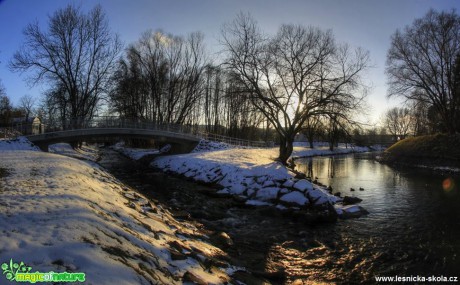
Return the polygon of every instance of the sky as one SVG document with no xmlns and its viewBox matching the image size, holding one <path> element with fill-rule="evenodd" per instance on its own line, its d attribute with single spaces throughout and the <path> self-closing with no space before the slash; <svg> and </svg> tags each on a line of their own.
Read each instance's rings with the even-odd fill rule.
<svg viewBox="0 0 460 285">
<path fill-rule="evenodd" d="M 378 122 L 382 115 L 388 108 L 401 105 L 402 101 L 394 98 L 388 99 L 385 70 L 386 54 L 391 44 L 391 36 L 396 30 L 412 24 L 415 19 L 424 16 L 430 8 L 440 11 L 455 9 L 460 12 L 460 1 L 456 0 L 285 0 L 104 0 L 42 0 L 38 1 L 28 0 L 0 0 L 0 79 L 13 104 L 17 106 L 20 97 L 29 94 L 38 100 L 47 86 L 43 85 L 30 86 L 26 80 L 28 74 L 13 73 L 8 68 L 8 62 L 24 42 L 23 29 L 30 23 L 36 21 L 46 29 L 48 18 L 53 12 L 70 4 L 80 6 L 85 10 L 91 10 L 97 3 L 101 5 L 107 16 L 112 31 L 119 34 L 125 45 L 132 43 L 139 39 L 142 33 L 149 29 L 159 30 L 176 35 L 184 35 L 197 31 L 204 33 L 208 50 L 216 55 L 221 48 L 219 41 L 222 25 L 233 20 L 238 12 L 249 12 L 257 21 L 263 31 L 269 34 L 275 33 L 281 24 L 296 24 L 315 26 L 325 30 L 331 29 L 338 42 L 347 43 L 354 47 L 362 47 L 370 52 L 372 68 L 366 72 L 365 81 L 372 87 L 367 100 L 369 106 L 367 123 L 373 124 Z"/>
</svg>

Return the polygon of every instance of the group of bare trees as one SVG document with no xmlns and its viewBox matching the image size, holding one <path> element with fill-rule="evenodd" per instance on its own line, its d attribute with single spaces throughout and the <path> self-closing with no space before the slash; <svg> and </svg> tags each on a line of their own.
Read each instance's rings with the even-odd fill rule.
<svg viewBox="0 0 460 285">
<path fill-rule="evenodd" d="M 202 77 L 206 62 L 202 33 L 192 33 L 186 38 L 164 34 L 159 31 L 155 32 L 150 31 L 145 33 L 139 41 L 128 48 L 125 57 L 119 61 L 117 70 L 113 79 L 117 87 L 110 92 L 111 103 L 115 111 L 124 116 L 148 120 L 157 123 L 164 123 L 185 124 L 190 117 L 191 111 L 201 95 L 203 87 Z"/>
<path fill-rule="evenodd" d="M 186 37 L 170 35 L 159 31 L 147 31 L 141 39 L 127 48 L 125 54 L 119 59 L 122 46 L 117 36 L 111 33 L 105 16 L 99 5 L 87 13 L 71 5 L 50 15 L 47 31 L 42 29 L 38 23 L 29 24 L 24 31 L 25 43 L 10 63 L 10 68 L 15 71 L 33 71 L 30 77 L 31 83 L 45 82 L 51 87 L 45 95 L 43 108 L 49 119 L 60 120 L 65 128 L 71 121 L 71 127 L 78 126 L 80 121 L 94 116 L 104 99 L 108 99 L 110 108 L 121 116 L 159 123 L 202 125 L 209 131 L 241 136 L 260 133 L 261 128 L 267 130 L 264 137 L 268 138 L 270 128 L 275 129 L 280 143 L 280 153 L 278 160 L 284 163 L 291 154 L 295 135 L 303 128 L 306 121 L 313 117 L 327 117 L 331 126 L 336 129 L 350 121 L 350 113 L 359 107 L 365 94 L 365 89 L 360 76 L 368 66 L 369 56 L 366 51 L 337 43 L 331 32 L 312 27 L 282 25 L 275 35 L 265 35 L 250 16 L 242 14 L 223 28 L 222 41 L 224 48 L 221 64 L 214 64 L 208 60 L 202 33 L 192 33 Z"/>
<path fill-rule="evenodd" d="M 260 113 L 255 110 L 247 96 L 246 92 L 230 72 L 217 65 L 213 65 L 207 58 L 203 40 L 203 35 L 199 33 L 193 33 L 186 37 L 168 35 L 160 31 L 147 31 L 139 41 L 129 46 L 125 54 L 119 62 L 116 71 L 113 76 L 114 87 L 109 94 L 111 110 L 122 116 L 162 124 L 175 124 L 196 126 L 200 125 L 202 130 L 219 134 L 255 139 L 254 133 L 246 130 L 258 127 L 262 120 Z"/>
<path fill-rule="evenodd" d="M 420 109 L 426 109 L 422 113 L 431 125 L 432 131 L 455 133 L 460 132 L 460 18 L 454 10 L 449 12 L 437 12 L 431 9 L 424 17 L 416 20 L 402 31 L 398 30 L 393 36 L 390 49 L 387 56 L 387 66 L 386 70 L 389 80 L 389 95 L 404 97 L 409 104 L 414 104 Z"/>
<path fill-rule="evenodd" d="M 86 14 L 78 8 L 68 6 L 57 11 L 49 18 L 49 25 L 46 31 L 42 30 L 38 22 L 29 24 L 24 30 L 25 42 L 21 50 L 16 53 L 10 63 L 10 68 L 14 71 L 24 72 L 29 71 L 33 72 L 29 78 L 33 83 L 44 82 L 51 86 L 45 101 L 50 108 L 56 110 L 65 125 L 68 120 L 73 125 L 78 125 L 81 120 L 93 116 L 108 90 L 110 77 L 114 63 L 120 54 L 122 47 L 120 40 L 110 32 L 107 20 L 100 6 L 96 7 Z"/>
</svg>

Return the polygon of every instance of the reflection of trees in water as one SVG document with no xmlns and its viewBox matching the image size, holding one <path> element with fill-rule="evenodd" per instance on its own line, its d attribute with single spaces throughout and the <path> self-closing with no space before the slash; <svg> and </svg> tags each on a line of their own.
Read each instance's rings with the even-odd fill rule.
<svg viewBox="0 0 460 285">
<path fill-rule="evenodd" d="M 335 165 L 335 161 L 334 157 L 329 157 L 328 166 L 328 176 L 329 178 L 333 178 L 335 175 L 335 169 L 336 171 Z"/>
<path fill-rule="evenodd" d="M 303 163 L 304 168 L 304 172 L 306 176 L 311 178 L 312 179 L 316 179 L 317 176 L 321 176 L 321 174 L 327 173 L 327 177 L 329 178 L 333 178 L 335 176 L 336 172 L 336 164 L 337 162 L 334 157 L 327 157 L 329 158 L 319 159 L 315 160 L 315 165 L 313 165 L 313 162 L 314 158 L 307 158 L 304 164 Z"/>
<path fill-rule="evenodd" d="M 314 177 L 313 174 L 313 159 L 311 158 L 309 158 L 307 164 L 306 173 L 307 177 L 313 178 Z"/>
</svg>

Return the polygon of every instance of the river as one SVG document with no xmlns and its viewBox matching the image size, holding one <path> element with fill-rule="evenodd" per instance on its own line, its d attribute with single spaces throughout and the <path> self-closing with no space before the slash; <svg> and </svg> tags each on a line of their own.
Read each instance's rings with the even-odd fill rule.
<svg viewBox="0 0 460 285">
<path fill-rule="evenodd" d="M 248 284 L 289 284 L 308 280 L 312 285 L 316 282 L 355 283 L 375 283 L 375 276 L 439 275 L 454 276 L 460 272 L 460 263 L 458 255 L 460 251 L 460 196 L 457 189 L 444 190 L 441 185 L 447 176 L 433 174 L 416 169 L 396 170 L 376 162 L 371 154 L 361 154 L 296 160 L 297 169 L 316 177 L 320 183 L 329 185 L 344 195 L 357 196 L 365 200 L 361 203 L 371 214 L 357 219 L 341 220 L 333 224 L 306 225 L 301 217 L 289 215 L 267 207 L 249 207 L 237 199 L 215 196 L 213 188 L 167 175 L 133 162 L 110 150 L 104 149 L 100 163 L 122 181 L 158 202 L 167 204 L 177 219 L 194 220 L 207 233 L 227 232 L 234 244 L 230 246 L 217 243 L 230 257 L 233 264 L 246 267 L 250 271 L 235 273 L 235 279 Z M 453 181 L 460 183 L 459 177 L 451 177 Z M 357 191 L 349 191 L 352 186 Z"/>
<path fill-rule="evenodd" d="M 356 196 L 364 200 L 361 205 L 369 211 L 369 215 L 358 219 L 342 221 L 333 226 L 326 226 L 323 230 L 342 237 L 355 253 L 349 254 L 351 259 L 362 259 L 361 263 L 356 264 L 356 269 L 367 272 L 371 275 L 390 276 L 394 275 L 403 276 L 415 275 L 426 276 L 460 276 L 460 195 L 459 191 L 460 177 L 447 174 L 442 174 L 417 168 L 393 168 L 377 162 L 374 158 L 375 154 L 367 153 L 329 157 L 304 158 L 296 161 L 298 170 L 317 177 L 318 181 L 332 186 L 334 190 L 342 192 L 342 195 Z"/>
</svg>

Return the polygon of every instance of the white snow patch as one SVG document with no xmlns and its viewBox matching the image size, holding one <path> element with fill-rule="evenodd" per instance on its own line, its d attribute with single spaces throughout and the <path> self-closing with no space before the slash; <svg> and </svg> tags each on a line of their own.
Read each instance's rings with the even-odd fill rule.
<svg viewBox="0 0 460 285">
<path fill-rule="evenodd" d="M 213 256 L 223 254 L 221 250 L 203 241 L 197 239 L 185 241 L 175 235 L 194 235 L 200 231 L 192 224 L 177 221 L 159 205 L 153 205 L 143 196 L 135 192 L 125 191 L 127 187 L 92 162 L 80 160 L 50 153 L 26 150 L 6 151 L 2 141 L 0 167 L 9 169 L 8 176 L 0 178 L 0 250 L 2 258 L 1 262 L 5 262 L 11 258 L 17 262 L 23 261 L 35 271 L 48 272 L 48 271 L 61 272 L 72 270 L 86 273 L 87 284 L 182 284 L 181 279 L 186 270 L 198 276 L 207 283 L 221 283 L 229 277 L 224 271 L 216 270 L 211 274 L 196 260 L 190 257 L 184 260 L 173 260 L 170 254 L 172 241 L 184 244 L 189 248 L 196 248 Z M 10 149 L 32 148 L 22 141 L 19 141 Z M 140 264 L 156 272 L 155 278 L 141 268 Z"/>
</svg>

